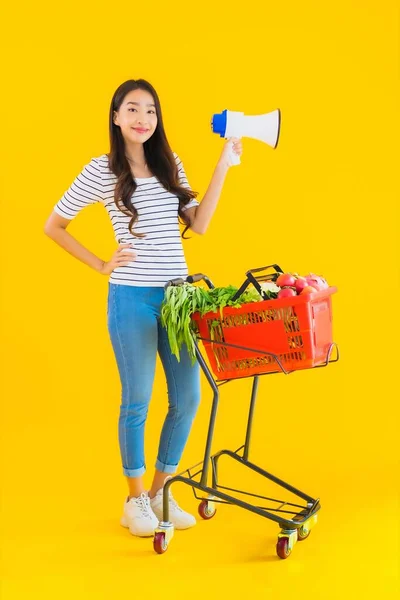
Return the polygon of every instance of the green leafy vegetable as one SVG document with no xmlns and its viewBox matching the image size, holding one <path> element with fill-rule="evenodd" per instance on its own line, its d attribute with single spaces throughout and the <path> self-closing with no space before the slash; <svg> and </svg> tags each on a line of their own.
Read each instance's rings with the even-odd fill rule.
<svg viewBox="0 0 400 600">
<path fill-rule="evenodd" d="M 198 310 L 201 316 L 209 312 L 219 312 L 222 319 L 224 308 L 228 306 L 239 308 L 243 304 L 254 302 L 259 302 L 263 299 L 255 288 L 248 288 L 233 303 L 232 299 L 238 290 L 236 286 L 230 286 L 210 289 L 206 289 L 186 283 L 178 286 L 169 286 L 166 290 L 164 299 L 161 308 L 161 323 L 167 330 L 171 351 L 180 361 L 180 349 L 185 342 L 193 364 L 195 360 L 195 346 L 193 338 L 193 334 L 197 335 L 196 325 L 191 317 Z M 268 297 L 276 297 L 275 290 L 264 290 Z"/>
</svg>

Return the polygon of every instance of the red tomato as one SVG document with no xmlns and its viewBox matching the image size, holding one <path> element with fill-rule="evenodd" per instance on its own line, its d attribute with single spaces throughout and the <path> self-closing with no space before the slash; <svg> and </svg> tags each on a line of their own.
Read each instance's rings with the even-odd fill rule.
<svg viewBox="0 0 400 600">
<path fill-rule="evenodd" d="M 308 285 L 306 287 L 305 286 L 301 292 L 301 295 L 306 294 L 314 293 L 318 291 L 315 287 Z"/>
<path fill-rule="evenodd" d="M 295 284 L 296 291 L 299 295 L 301 293 L 304 288 L 308 285 L 306 278 L 302 277 L 297 278 Z"/>
<path fill-rule="evenodd" d="M 296 281 L 295 277 L 288 273 L 280 274 L 276 281 L 276 285 L 280 287 L 289 286 L 294 286 Z"/>
<path fill-rule="evenodd" d="M 278 292 L 278 298 L 292 297 L 297 295 L 295 290 L 289 287 L 282 289 Z"/>
</svg>

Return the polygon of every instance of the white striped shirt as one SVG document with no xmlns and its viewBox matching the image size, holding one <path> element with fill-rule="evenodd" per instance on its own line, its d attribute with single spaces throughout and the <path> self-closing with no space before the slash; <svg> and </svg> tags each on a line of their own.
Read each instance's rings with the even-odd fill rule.
<svg viewBox="0 0 400 600">
<path fill-rule="evenodd" d="M 132 202 L 138 212 L 138 218 L 132 229 L 138 233 L 144 233 L 147 237 L 137 238 L 130 233 L 128 227 L 131 217 L 118 210 L 114 202 L 114 192 L 117 179 L 109 167 L 107 154 L 91 159 L 54 207 L 55 212 L 67 219 L 71 220 L 86 206 L 99 202 L 104 205 L 110 217 L 117 243 L 132 243 L 137 257 L 128 265 L 115 268 L 109 278 L 109 283 L 138 286 L 163 287 L 168 280 L 179 277 L 185 277 L 189 274 L 183 250 L 178 218 L 179 198 L 165 189 L 155 176 L 148 178 L 135 178 L 137 188 L 132 197 Z M 183 165 L 177 154 L 173 152 L 177 164 L 180 184 L 190 189 Z M 192 199 L 183 210 L 200 204 L 197 200 Z"/>
</svg>

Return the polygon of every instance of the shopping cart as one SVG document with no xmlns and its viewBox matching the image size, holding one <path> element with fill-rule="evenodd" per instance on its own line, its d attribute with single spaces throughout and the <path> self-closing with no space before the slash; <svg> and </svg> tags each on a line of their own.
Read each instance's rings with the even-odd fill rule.
<svg viewBox="0 0 400 600">
<path fill-rule="evenodd" d="M 280 528 L 276 548 L 277 555 L 284 560 L 289 556 L 296 542 L 307 538 L 317 521 L 317 514 L 321 507 L 319 498 L 314 498 L 266 471 L 249 460 L 249 450 L 255 405 L 260 376 L 281 372 L 287 375 L 296 370 L 323 367 L 339 359 L 338 347 L 332 340 L 332 316 L 331 297 L 337 290 L 334 286 L 318 292 L 286 298 L 270 299 L 244 304 L 240 308 L 226 307 L 221 311 L 204 314 L 195 313 L 192 318 L 197 325 L 197 332 L 193 332 L 196 357 L 213 392 L 213 399 L 204 457 L 203 461 L 166 480 L 163 493 L 163 518 L 155 532 L 153 542 L 154 550 L 161 555 L 166 551 L 175 531 L 169 520 L 169 507 L 168 502 L 169 486 L 178 481 L 191 486 L 196 499 L 200 500 L 198 511 L 203 520 L 215 516 L 217 503 L 236 505 L 276 522 Z M 253 376 L 251 397 L 244 445 L 233 451 L 225 449 L 211 455 L 211 447 L 219 399 L 219 387 L 234 380 Z M 304 504 L 268 497 L 221 485 L 218 476 L 218 462 L 223 454 L 300 498 Z M 260 281 L 275 281 L 283 270 L 276 264 L 247 271 L 245 280 L 232 299 L 236 300 L 251 283 L 265 299 Z M 215 287 L 208 277 L 200 273 L 186 278 L 170 280 L 165 286 L 204 281 L 210 289 Z M 233 492 L 259 500 L 267 500 L 272 506 L 262 507 L 233 496 L 229 492 Z M 212 370 L 208 366 L 200 350 L 197 340 L 201 340 Z M 211 487 L 207 484 L 211 464 Z"/>
</svg>

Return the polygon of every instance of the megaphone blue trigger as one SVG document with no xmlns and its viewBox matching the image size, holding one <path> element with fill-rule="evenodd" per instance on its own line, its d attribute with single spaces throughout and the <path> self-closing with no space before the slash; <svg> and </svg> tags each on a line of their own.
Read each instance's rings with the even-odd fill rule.
<svg viewBox="0 0 400 600">
<path fill-rule="evenodd" d="M 220 114 L 214 114 L 212 120 L 212 127 L 213 133 L 214 133 L 221 135 L 219 136 L 224 138 L 225 137 L 227 122 L 227 110 L 225 110 Z"/>
</svg>

